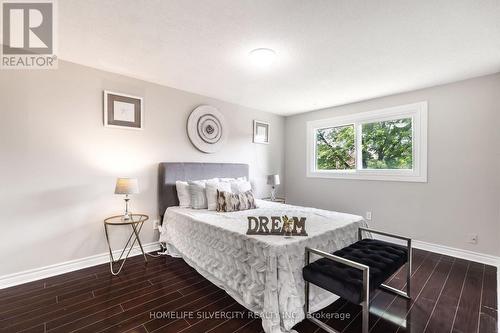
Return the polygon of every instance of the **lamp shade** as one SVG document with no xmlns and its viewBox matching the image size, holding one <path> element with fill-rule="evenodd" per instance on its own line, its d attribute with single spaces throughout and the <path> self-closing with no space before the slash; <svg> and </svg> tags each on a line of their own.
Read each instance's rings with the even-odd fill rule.
<svg viewBox="0 0 500 333">
<path fill-rule="evenodd" d="M 267 178 L 267 184 L 272 186 L 279 185 L 280 183 L 280 178 L 278 174 L 274 174 L 276 175 L 268 175 Z"/>
<path fill-rule="evenodd" d="M 138 180 L 135 178 L 118 178 L 116 182 L 115 190 L 115 194 L 135 194 L 139 193 Z"/>
</svg>

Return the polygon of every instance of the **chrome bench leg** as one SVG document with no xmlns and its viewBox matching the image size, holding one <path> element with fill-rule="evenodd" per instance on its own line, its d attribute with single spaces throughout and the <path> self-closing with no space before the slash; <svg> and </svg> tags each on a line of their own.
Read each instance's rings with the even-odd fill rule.
<svg viewBox="0 0 500 333">
<path fill-rule="evenodd" d="M 362 227 L 359 227 L 358 232 L 358 240 L 362 240 L 362 231 L 364 231 L 382 235 L 384 236 L 391 237 L 403 240 L 407 242 L 407 257 L 408 255 L 407 261 L 406 292 L 387 285 L 382 283 L 379 287 L 385 290 L 407 299 L 411 299 L 411 289 L 412 255 L 412 240 L 406 237 L 392 234 L 371 229 Z"/>
<path fill-rule="evenodd" d="M 306 319 L 308 319 L 320 327 L 327 332 L 332 333 L 340 333 L 329 326 L 323 322 L 317 319 L 310 315 L 309 310 L 309 289 L 310 283 L 307 281 L 305 281 L 305 302 L 304 309 L 305 311 Z"/>
<path fill-rule="evenodd" d="M 369 289 L 370 291 L 369 284 L 369 269 L 365 270 L 363 270 L 363 294 L 364 299 L 362 303 L 362 333 L 368 333 L 369 329 L 369 304 L 370 300 Z"/>
<path fill-rule="evenodd" d="M 370 299 L 369 294 L 369 267 L 362 264 L 318 250 L 306 247 L 305 252 L 305 265 L 307 266 L 310 261 L 310 254 L 311 252 L 316 254 L 358 269 L 363 270 L 363 302 L 361 303 L 362 309 L 362 333 L 369 333 L 369 303 Z M 323 322 L 313 317 L 309 312 L 310 308 L 309 299 L 310 282 L 305 281 L 305 297 L 304 310 L 306 318 L 313 322 L 324 330 L 330 333 L 340 333 Z"/>
</svg>

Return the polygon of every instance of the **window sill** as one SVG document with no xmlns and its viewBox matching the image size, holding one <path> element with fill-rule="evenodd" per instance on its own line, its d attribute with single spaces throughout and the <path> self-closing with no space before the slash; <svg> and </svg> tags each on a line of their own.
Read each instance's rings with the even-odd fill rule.
<svg viewBox="0 0 500 333">
<path fill-rule="evenodd" d="M 308 172 L 307 175 L 308 178 L 328 178 L 335 179 L 358 180 L 392 181 L 403 182 L 418 182 L 427 183 L 427 175 L 419 175 L 412 172 L 398 172 L 394 173 L 380 172 L 368 172 L 350 171 L 346 172 L 342 171 L 315 171 L 313 172 Z"/>
</svg>

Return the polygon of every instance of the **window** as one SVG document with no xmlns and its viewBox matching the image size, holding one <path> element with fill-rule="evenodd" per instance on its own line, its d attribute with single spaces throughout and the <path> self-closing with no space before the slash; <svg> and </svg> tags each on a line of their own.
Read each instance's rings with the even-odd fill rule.
<svg viewBox="0 0 500 333">
<path fill-rule="evenodd" d="M 308 122 L 307 127 L 308 142 L 307 177 L 360 179 L 407 181 L 427 182 L 427 102 L 418 103 L 358 114 Z"/>
<path fill-rule="evenodd" d="M 413 165 L 412 122 L 412 118 L 404 118 L 404 119 L 384 121 L 365 123 L 361 125 L 362 149 L 362 165 L 363 169 L 412 169 Z"/>
<path fill-rule="evenodd" d="M 355 147 L 354 143 L 355 139 L 354 125 L 348 125 L 346 126 L 342 126 L 318 129 L 316 132 L 316 153 L 317 169 L 322 170 L 329 170 L 333 169 L 338 170 L 347 170 L 356 168 L 355 157 Z"/>
</svg>

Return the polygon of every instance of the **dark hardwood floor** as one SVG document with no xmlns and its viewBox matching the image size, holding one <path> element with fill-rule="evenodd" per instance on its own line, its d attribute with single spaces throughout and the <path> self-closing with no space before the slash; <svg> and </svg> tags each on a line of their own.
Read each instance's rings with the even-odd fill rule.
<svg viewBox="0 0 500 333">
<path fill-rule="evenodd" d="M 117 278 L 110 275 L 108 265 L 101 265 L 5 289 L 0 290 L 0 331 L 5 332 L 175 332 L 228 332 L 251 333 L 262 331 L 261 321 L 250 314 L 223 291 L 206 280 L 181 260 L 168 257 L 149 258 L 150 262 L 145 266 L 142 257 L 138 256 L 129 259 L 121 274 Z M 415 249 L 412 277 L 412 302 L 382 291 L 372 293 L 370 322 L 371 332 L 389 333 L 394 332 L 464 332 L 497 332 L 496 267 L 489 266 Z M 342 332 L 360 332 L 360 307 L 340 299 L 318 314 L 324 316 L 338 314 L 337 318 L 325 319 L 329 325 Z M 294 328 L 301 333 L 325 333 L 309 321 L 303 321 Z M 398 288 L 405 287 L 405 267 L 393 276 L 388 284 Z"/>
</svg>

